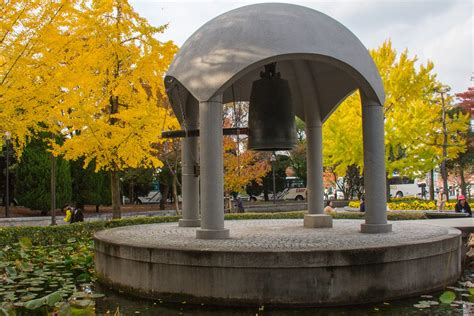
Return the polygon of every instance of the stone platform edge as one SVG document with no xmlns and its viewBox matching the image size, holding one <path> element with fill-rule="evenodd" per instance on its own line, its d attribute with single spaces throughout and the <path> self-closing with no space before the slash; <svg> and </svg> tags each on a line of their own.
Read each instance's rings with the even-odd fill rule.
<svg viewBox="0 0 474 316">
<path fill-rule="evenodd" d="M 187 265 L 217 267 L 249 267 L 260 268 L 268 265 L 279 268 L 348 266 L 373 264 L 412 260 L 440 255 L 454 251 L 460 247 L 461 241 L 461 233 L 458 229 L 447 228 L 448 234 L 416 241 L 409 244 L 403 243 L 389 246 L 343 249 L 339 250 L 335 249 L 327 250 L 312 249 L 306 250 L 276 250 L 268 251 L 240 250 L 236 251 L 228 250 L 200 249 L 183 249 L 160 247 L 145 247 L 138 245 L 132 245 L 119 241 L 101 240 L 100 232 L 96 233 L 94 237 L 95 251 L 105 255 L 128 260 L 159 264 Z"/>
</svg>

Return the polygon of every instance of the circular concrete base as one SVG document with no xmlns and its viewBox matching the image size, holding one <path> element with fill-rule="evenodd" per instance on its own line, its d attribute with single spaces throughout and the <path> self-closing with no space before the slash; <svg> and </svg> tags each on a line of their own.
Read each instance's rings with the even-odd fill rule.
<svg viewBox="0 0 474 316">
<path fill-rule="evenodd" d="M 196 228 L 180 227 L 175 223 L 144 225 L 115 228 L 98 232 L 95 237 L 95 263 L 98 276 L 100 281 L 134 295 L 178 301 L 219 304 L 264 304 L 305 305 L 309 306 L 355 304 L 381 301 L 425 293 L 442 288 L 457 280 L 461 272 L 461 233 L 455 229 L 412 223 L 392 222 L 392 232 L 381 234 L 364 234 L 359 232 L 361 220 L 334 220 L 334 228 L 326 229 L 303 228 L 302 220 L 241 220 L 237 221 L 226 221 L 225 227 L 230 229 L 230 238 L 218 240 L 196 239 Z"/>
</svg>

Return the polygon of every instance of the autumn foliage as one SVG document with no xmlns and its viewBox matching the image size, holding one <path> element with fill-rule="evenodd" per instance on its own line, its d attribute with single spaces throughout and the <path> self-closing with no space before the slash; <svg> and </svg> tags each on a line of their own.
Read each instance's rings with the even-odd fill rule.
<svg viewBox="0 0 474 316">
<path fill-rule="evenodd" d="M 431 62 L 417 65 L 417 57 L 410 57 L 407 49 L 400 54 L 394 50 L 390 41 L 386 41 L 382 46 L 370 52 L 381 75 L 386 95 L 384 107 L 385 125 L 385 142 L 387 169 L 388 175 L 396 171 L 406 176 L 415 176 L 428 171 L 441 162 L 442 158 L 442 140 L 441 103 L 440 96 L 435 90 L 440 86 L 433 71 L 434 66 Z M 344 176 L 348 166 L 355 164 L 363 169 L 363 150 L 361 105 L 359 93 L 357 92 L 345 100 L 327 121 L 323 124 L 323 136 L 324 162 L 326 166 L 330 167 L 339 175 Z M 450 136 L 448 142 L 448 158 L 453 158 L 466 149 L 465 142 L 468 116 L 458 113 L 448 117 L 446 124 Z M 448 110 L 453 107 L 449 97 L 446 101 Z"/>
<path fill-rule="evenodd" d="M 70 161 L 83 157 L 86 166 L 93 161 L 97 170 L 111 171 L 113 207 L 118 211 L 119 200 L 117 172 L 126 168 L 149 167 L 158 167 L 163 164 L 157 157 L 156 145 L 162 141 L 159 136 L 161 130 L 175 128 L 178 124 L 166 105 L 163 76 L 178 48 L 171 42 L 161 42 L 155 38 L 165 30 L 166 26 L 154 27 L 136 13 L 127 0 L 110 0 L 94 1 L 80 0 L 62 1 L 7 1 L 1 7 L 0 32 L 0 111 L 1 129 L 12 132 L 18 155 L 31 137 L 37 133 L 45 131 L 51 133 L 50 145 L 54 154 L 63 156 Z M 113 215 L 120 216 L 119 211 Z"/>
<path fill-rule="evenodd" d="M 225 136 L 223 141 L 224 163 L 224 189 L 227 194 L 234 192 L 241 192 L 247 184 L 253 181 L 261 184 L 263 178 L 270 170 L 270 165 L 267 158 L 266 160 L 263 153 L 246 150 L 247 135 L 241 135 L 239 136 Z M 225 106 L 223 126 L 226 127 L 238 126 L 247 114 L 248 104 L 240 104 L 239 111 L 228 105 Z"/>
</svg>

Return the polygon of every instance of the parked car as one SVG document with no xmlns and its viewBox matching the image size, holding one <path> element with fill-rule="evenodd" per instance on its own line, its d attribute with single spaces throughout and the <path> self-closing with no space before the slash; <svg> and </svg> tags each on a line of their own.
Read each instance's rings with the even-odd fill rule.
<svg viewBox="0 0 474 316">
<path fill-rule="evenodd" d="M 159 203 L 162 197 L 161 192 L 159 191 L 150 191 L 147 196 L 141 196 L 137 198 L 137 203 L 140 204 L 150 204 Z"/>
</svg>

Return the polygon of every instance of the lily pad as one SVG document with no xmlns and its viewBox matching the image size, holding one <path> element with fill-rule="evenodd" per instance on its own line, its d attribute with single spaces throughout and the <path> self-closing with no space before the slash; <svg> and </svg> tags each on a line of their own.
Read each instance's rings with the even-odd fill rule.
<svg viewBox="0 0 474 316">
<path fill-rule="evenodd" d="M 44 305 L 54 306 L 54 305 L 62 299 L 60 291 L 56 291 L 46 296 L 26 302 L 24 305 L 25 308 L 32 310 L 36 309 Z"/>
<path fill-rule="evenodd" d="M 5 267 L 5 270 L 8 276 L 10 276 L 10 278 L 18 276 L 17 275 L 17 273 L 15 268 L 10 266 L 6 266 L 8 267 Z"/>
<path fill-rule="evenodd" d="M 74 306 L 79 306 L 84 308 L 85 307 L 93 305 L 95 303 L 91 300 L 87 299 L 83 299 L 81 300 L 74 300 L 71 304 Z"/>
<path fill-rule="evenodd" d="M 37 294 L 33 293 L 29 293 L 21 297 L 21 300 L 27 302 L 25 301 L 29 301 L 36 298 L 37 296 Z"/>
<path fill-rule="evenodd" d="M 439 298 L 440 302 L 444 304 L 450 304 L 456 299 L 456 295 L 454 292 L 450 291 L 445 291 Z"/>
<path fill-rule="evenodd" d="M 26 237 L 21 237 L 19 240 L 20 247 L 23 249 L 30 249 L 32 247 L 32 243 L 30 238 Z"/>
<path fill-rule="evenodd" d="M 105 296 L 104 294 L 96 293 L 92 293 L 94 294 L 90 294 L 89 297 L 92 298 L 96 299 L 99 298 L 105 297 Z"/>
</svg>

